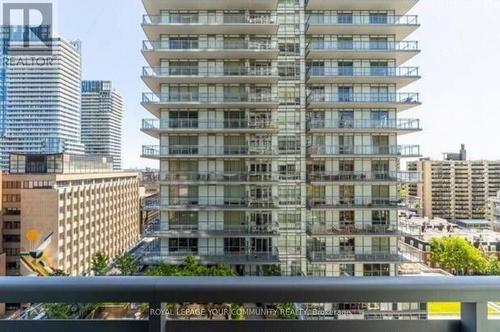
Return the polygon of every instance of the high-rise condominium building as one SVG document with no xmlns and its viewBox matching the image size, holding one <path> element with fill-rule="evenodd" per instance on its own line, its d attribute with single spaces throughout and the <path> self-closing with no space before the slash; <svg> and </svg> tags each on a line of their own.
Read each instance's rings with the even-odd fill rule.
<svg viewBox="0 0 500 332">
<path fill-rule="evenodd" d="M 8 169 L 9 153 L 83 153 L 83 146 L 80 140 L 81 75 L 80 42 L 68 42 L 60 38 L 56 38 L 51 41 L 52 53 L 48 56 L 38 57 L 32 49 L 22 49 L 19 44 L 14 43 L 8 48 L 10 52 L 5 55 L 6 61 L 4 83 L 4 101 L 1 115 L 3 130 L 3 134 L 0 140 L 0 150 L 3 169 Z"/>
<path fill-rule="evenodd" d="M 398 135 L 419 131 L 419 120 L 401 118 L 402 112 L 420 104 L 418 94 L 399 91 L 419 78 L 418 68 L 402 66 L 419 53 L 417 42 L 404 40 L 419 27 L 416 16 L 406 14 L 417 0 L 330 0 L 245 0 L 169 1 L 145 0 L 146 15 L 143 24 L 148 40 L 143 43 L 143 53 L 150 66 L 143 69 L 143 79 L 152 92 L 143 94 L 143 105 L 156 119 L 143 121 L 143 131 L 159 140 L 159 146 L 144 146 L 142 155 L 160 161 L 160 201 L 161 221 L 154 232 L 157 237 L 146 257 L 148 261 L 178 262 L 192 254 L 205 263 L 225 262 L 242 274 L 260 275 L 265 274 L 332 276 L 396 275 L 397 265 L 407 257 L 398 250 L 398 183 L 412 175 L 399 172 L 399 158 L 419 156 L 419 146 L 398 146 Z"/>
<path fill-rule="evenodd" d="M 82 81 L 82 121 L 81 125 L 82 131 L 81 137 L 84 145 L 86 154 L 109 155 L 113 157 L 114 163 L 114 168 L 117 170 L 121 169 L 121 140 L 123 109 L 123 101 L 121 96 L 113 90 L 111 81 Z"/>
<path fill-rule="evenodd" d="M 90 273 L 92 256 L 97 252 L 103 252 L 113 258 L 134 245 L 139 237 L 139 200 L 138 173 L 113 171 L 113 157 L 61 154 L 39 155 L 26 155 L 10 154 L 10 174 L 4 174 L 2 186 L 3 209 L 1 219 L 1 225 L 3 229 L 3 248 L 7 255 L 7 275 L 30 274 L 44 275 L 58 268 L 71 275 L 79 275 Z"/>
<path fill-rule="evenodd" d="M 407 169 L 411 171 L 416 171 L 421 174 L 422 183 L 409 186 L 409 195 L 416 198 L 424 216 L 431 218 L 439 217 L 453 221 L 460 219 L 483 219 L 488 218 L 488 198 L 495 197 L 500 188 L 500 161 L 490 161 L 478 160 L 474 161 L 460 160 L 438 160 L 422 159 L 418 161 L 408 162 Z"/>
</svg>

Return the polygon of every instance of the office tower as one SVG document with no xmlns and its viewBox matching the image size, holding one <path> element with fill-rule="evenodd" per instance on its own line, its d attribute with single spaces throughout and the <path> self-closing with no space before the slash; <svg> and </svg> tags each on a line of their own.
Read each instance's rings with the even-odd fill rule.
<svg viewBox="0 0 500 332">
<path fill-rule="evenodd" d="M 134 245 L 139 237 L 139 194 L 137 172 L 113 172 L 113 158 L 108 156 L 71 155 L 67 154 L 33 155 L 10 154 L 10 174 L 3 174 L 3 203 L 2 228 L 8 231 L 9 237 L 4 233 L 3 246 L 7 255 L 7 275 L 30 274 L 44 275 L 54 269 L 60 269 L 72 275 L 80 275 L 90 273 L 92 256 L 97 252 L 103 252 L 113 258 Z M 40 259 L 33 259 L 31 252 L 43 253 Z"/>
<path fill-rule="evenodd" d="M 51 56 L 34 57 L 32 51 L 19 48 L 15 43 L 9 46 L 9 51 L 15 51 L 4 56 L 8 59 L 5 71 L 6 98 L 4 112 L 5 129 L 0 144 L 3 169 L 8 168 L 9 153 L 83 153 L 83 146 L 80 141 L 81 74 L 80 51 L 80 42 L 68 42 L 59 38 L 51 40 L 52 52 Z"/>
<path fill-rule="evenodd" d="M 422 182 L 409 187 L 409 195 L 416 197 L 424 216 L 431 218 L 439 217 L 452 221 L 460 219 L 488 219 L 488 199 L 495 196 L 500 189 L 500 161 L 472 160 L 439 160 L 421 159 L 408 163 L 408 170 L 420 172 Z"/>
<path fill-rule="evenodd" d="M 82 81 L 82 109 L 81 138 L 84 145 L 86 154 L 109 155 L 113 157 L 115 170 L 121 169 L 121 140 L 123 109 L 123 101 L 121 96 L 113 90 L 111 81 Z"/>
<path fill-rule="evenodd" d="M 418 131 L 420 121 L 400 118 L 401 111 L 420 105 L 417 93 L 399 93 L 400 89 L 419 78 L 418 68 L 401 66 L 419 52 L 416 42 L 403 40 L 418 27 L 417 17 L 405 14 L 418 1 L 316 0 L 167 1 L 145 0 L 146 15 L 143 24 L 148 40 L 143 43 L 143 53 L 149 66 L 143 69 L 143 80 L 153 93 L 144 93 L 142 105 L 156 118 L 143 121 L 143 131 L 159 140 L 159 146 L 144 146 L 142 156 L 160 160 L 160 221 L 154 233 L 157 237 L 146 257 L 146 262 L 179 262 L 189 254 L 208 264 L 224 262 L 241 274 L 266 275 L 396 275 L 396 265 L 406 258 L 399 252 L 397 235 L 398 201 L 397 183 L 414 174 L 399 172 L 399 158 L 419 156 L 418 146 L 398 146 L 398 135 Z"/>
</svg>

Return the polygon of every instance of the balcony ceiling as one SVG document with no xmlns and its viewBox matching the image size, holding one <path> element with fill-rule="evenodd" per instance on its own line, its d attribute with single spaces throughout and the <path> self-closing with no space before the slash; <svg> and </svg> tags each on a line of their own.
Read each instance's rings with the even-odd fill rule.
<svg viewBox="0 0 500 332">
<path fill-rule="evenodd" d="M 211 10 L 216 9 L 239 9 L 262 10 L 272 10 L 277 8 L 278 0 L 208 0 L 204 1 L 194 0 L 143 0 L 144 7 L 149 14 L 158 14 L 160 10 L 169 9 L 185 9 L 194 10 L 207 9 Z"/>
<path fill-rule="evenodd" d="M 375 10 L 395 10 L 396 14 L 403 14 L 409 11 L 419 0 L 355 0 L 357 1 L 349 0 L 308 0 L 307 10 L 333 9 L 338 10 L 364 10 L 368 9 Z"/>
</svg>

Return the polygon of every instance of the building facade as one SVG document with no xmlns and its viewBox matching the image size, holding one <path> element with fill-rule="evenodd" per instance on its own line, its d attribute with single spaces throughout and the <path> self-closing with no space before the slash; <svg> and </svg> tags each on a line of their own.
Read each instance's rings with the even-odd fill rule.
<svg viewBox="0 0 500 332">
<path fill-rule="evenodd" d="M 43 274 L 55 269 L 60 269 L 72 275 L 81 275 L 90 272 L 92 256 L 97 252 L 103 252 L 114 258 L 135 244 L 139 237 L 139 194 L 137 173 L 113 172 L 113 161 L 112 157 L 59 154 L 51 155 L 22 155 L 12 154 L 10 159 L 10 174 L 4 174 L 3 183 L 3 196 L 2 224 L 4 231 L 3 248 L 7 255 L 7 275 Z M 42 256 L 34 258 L 30 254 L 34 252 Z"/>
<path fill-rule="evenodd" d="M 490 197 L 488 200 L 488 219 L 491 223 L 491 225 L 492 229 L 496 231 L 500 231 L 500 190 L 495 197 Z"/>
<path fill-rule="evenodd" d="M 143 27 L 148 39 L 143 45 L 143 53 L 148 64 L 143 70 L 143 80 L 152 92 L 144 94 L 142 105 L 156 118 L 143 121 L 143 131 L 159 140 L 159 146 L 143 146 L 143 157 L 158 159 L 160 164 L 160 222 L 153 234 L 157 237 L 146 256 L 146 261 L 178 263 L 189 254 L 208 264 L 222 262 L 247 275 L 280 275 L 350 276 L 395 275 L 398 263 L 405 260 L 398 247 L 398 182 L 415 179 L 413 173 L 399 172 L 399 158 L 419 156 L 419 146 L 399 146 L 398 135 L 420 131 L 419 120 L 401 118 L 402 111 L 420 105 L 418 93 L 400 93 L 400 89 L 419 79 L 418 68 L 402 66 L 419 52 L 417 42 L 404 40 L 419 27 L 417 16 L 406 15 L 417 0 L 388 1 L 256 0 L 164 1 L 146 0 Z"/>
<path fill-rule="evenodd" d="M 85 153 L 91 155 L 109 155 L 113 157 L 115 170 L 121 170 L 121 144 L 122 132 L 123 102 L 122 98 L 117 92 L 113 90 L 111 81 L 82 81 L 82 106 L 81 127 L 82 131 L 81 135 L 82 141 L 85 147 Z"/>
<path fill-rule="evenodd" d="M 409 195 L 416 197 L 422 211 L 423 216 L 431 218 L 437 217 L 453 221 L 460 219 L 483 219 L 488 218 L 488 199 L 495 196 L 500 189 L 500 161 L 493 161 L 439 160 L 422 159 L 408 163 L 407 170 L 420 172 L 421 183 L 409 186 Z"/>
<path fill-rule="evenodd" d="M 7 48 L 10 52 L 4 55 L 6 62 L 4 77 L 2 117 L 2 135 L 0 139 L 0 151 L 3 170 L 8 167 L 9 153 L 83 153 L 83 146 L 80 139 L 81 123 L 80 105 L 81 101 L 81 67 L 80 42 L 69 42 L 59 38 L 51 40 L 51 55 L 43 58 L 39 61 L 33 59 L 33 50 L 25 50 L 14 42 Z"/>
</svg>

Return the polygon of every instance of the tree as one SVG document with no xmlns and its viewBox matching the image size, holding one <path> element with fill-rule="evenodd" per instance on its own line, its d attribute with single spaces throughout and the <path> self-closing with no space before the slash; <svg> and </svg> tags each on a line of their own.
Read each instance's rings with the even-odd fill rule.
<svg viewBox="0 0 500 332">
<path fill-rule="evenodd" d="M 435 238 L 431 239 L 430 243 L 431 247 L 431 258 L 433 262 L 437 263 L 442 267 L 450 270 L 455 274 L 461 275 L 464 274 L 484 274 L 488 273 L 488 260 L 485 256 L 482 251 L 474 247 L 474 246 L 464 239 L 459 237 L 448 237 L 439 239 Z"/>
<path fill-rule="evenodd" d="M 102 252 L 98 252 L 93 255 L 92 260 L 92 270 L 96 276 L 101 276 L 105 275 L 108 270 L 109 262 L 109 256 Z"/>
<path fill-rule="evenodd" d="M 115 264 L 116 267 L 120 270 L 123 275 L 131 275 L 138 271 L 138 265 L 136 261 L 133 256 L 129 253 L 124 253 L 116 259 Z"/>
</svg>

